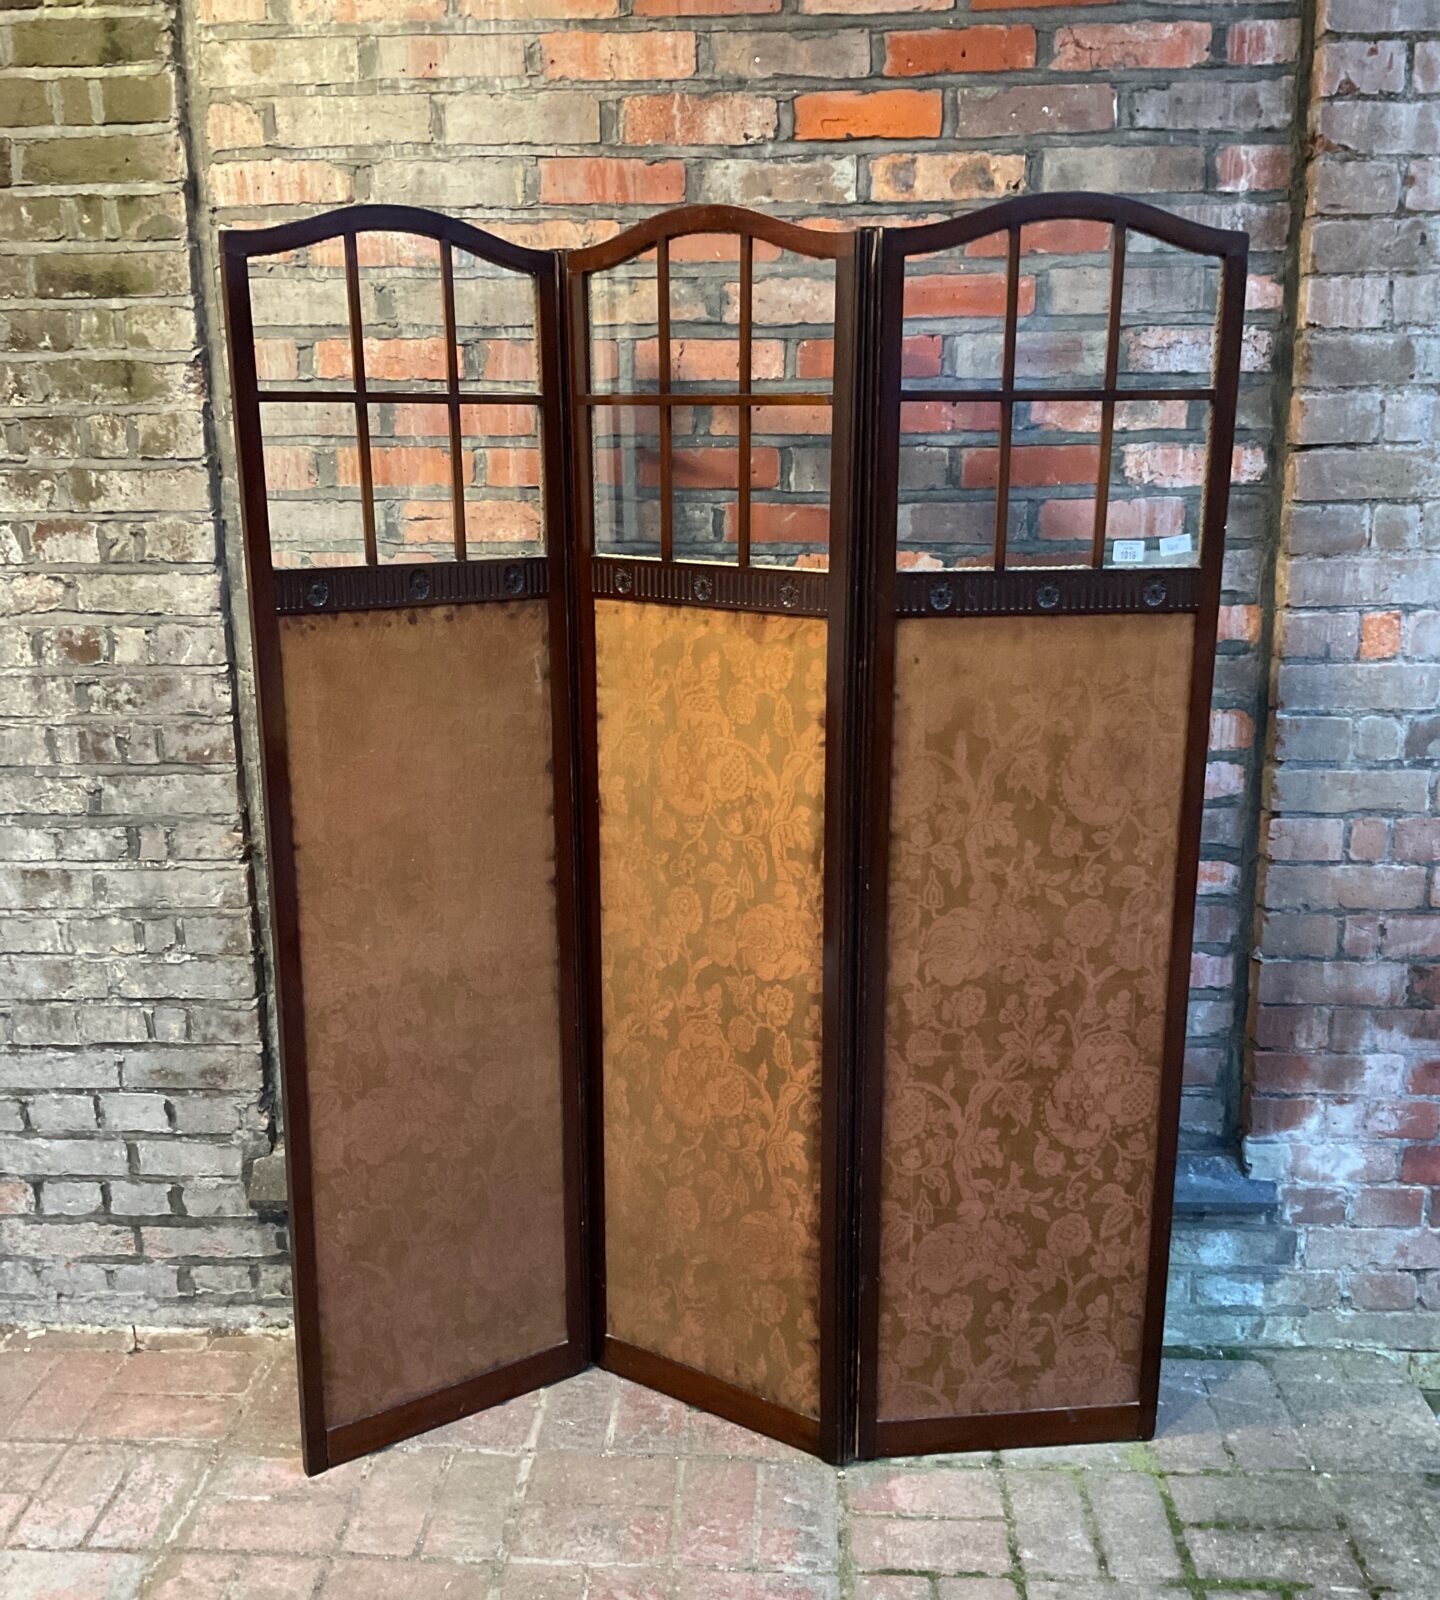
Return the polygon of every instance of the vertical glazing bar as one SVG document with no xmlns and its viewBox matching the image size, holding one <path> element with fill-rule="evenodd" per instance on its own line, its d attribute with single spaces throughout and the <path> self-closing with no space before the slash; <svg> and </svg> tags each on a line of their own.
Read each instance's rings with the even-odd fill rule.
<svg viewBox="0 0 1440 1600">
<path fill-rule="evenodd" d="M 1006 299 L 1002 379 L 1002 389 L 994 548 L 994 569 L 999 572 L 1005 568 L 1010 478 L 1018 309 L 1020 228 L 1013 225 L 1008 231 Z"/>
<path fill-rule="evenodd" d="M 657 294 L 658 298 L 657 365 L 660 397 L 659 427 L 661 516 L 661 560 L 670 561 L 673 555 L 672 448 L 673 425 L 669 397 L 671 391 L 669 241 L 661 238 L 657 247 Z"/>
<path fill-rule="evenodd" d="M 462 456 L 457 329 L 452 244 L 447 240 L 441 242 L 441 264 L 446 354 L 447 403 L 451 470 L 452 524 L 455 560 L 467 560 L 466 515 L 464 492 L 465 476 Z"/>
<path fill-rule="evenodd" d="M 355 232 L 347 232 L 344 241 L 344 250 L 350 338 L 355 396 L 357 454 L 361 488 L 365 559 L 367 565 L 376 565 L 378 561 L 375 520 L 375 510 L 366 382 L 362 315 L 356 237 Z"/>
<path fill-rule="evenodd" d="M 1095 507 L 1092 541 L 1091 566 L 1097 568 L 1103 566 L 1106 537 L 1114 420 L 1124 282 L 1126 230 L 1123 224 L 1116 224 L 1111 231 L 1111 263 L 1104 387 L 1107 392 L 1102 404 Z"/>
<path fill-rule="evenodd" d="M 740 238 L 738 383 L 742 394 L 750 394 L 752 383 L 753 306 L 753 238 L 747 234 Z M 738 422 L 738 489 L 737 562 L 742 569 L 750 565 L 751 508 L 751 460 L 752 412 L 749 403 L 741 401 Z"/>
</svg>

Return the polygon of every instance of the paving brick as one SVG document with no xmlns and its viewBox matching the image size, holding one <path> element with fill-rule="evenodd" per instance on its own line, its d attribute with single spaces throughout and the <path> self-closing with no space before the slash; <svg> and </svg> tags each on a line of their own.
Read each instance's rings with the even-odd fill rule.
<svg viewBox="0 0 1440 1600">
<path fill-rule="evenodd" d="M 1087 1473 L 1085 1484 L 1110 1575 L 1127 1582 L 1158 1582 L 1183 1578 L 1184 1565 L 1172 1539 L 1167 1512 L 1156 1481 L 1140 1473 Z"/>
<path fill-rule="evenodd" d="M 1003 1574 L 1010 1565 L 1009 1547 L 1003 1522 L 857 1515 L 850 1522 L 852 1552 L 860 1570 L 910 1569 L 934 1572 L 963 1571 Z"/>
<path fill-rule="evenodd" d="M 689 1565 L 735 1568 L 749 1561 L 755 1544 L 758 1467 L 751 1462 L 688 1461 L 683 1469 L 675 1532 L 675 1548 L 680 1562 Z"/>
<path fill-rule="evenodd" d="M 1022 1565 L 1027 1577 L 1086 1577 L 1099 1574 L 1100 1568 L 1087 1512 L 1078 1483 L 1068 1476 L 1018 1470 L 1005 1473 Z"/>
</svg>

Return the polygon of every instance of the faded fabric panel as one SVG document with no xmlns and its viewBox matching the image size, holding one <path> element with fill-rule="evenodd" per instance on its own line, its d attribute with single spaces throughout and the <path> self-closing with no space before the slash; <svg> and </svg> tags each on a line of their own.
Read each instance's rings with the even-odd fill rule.
<svg viewBox="0 0 1440 1600">
<path fill-rule="evenodd" d="M 546 602 L 280 619 L 297 866 L 327 1422 L 334 1427 L 565 1341 L 561 1083 Z"/>
<path fill-rule="evenodd" d="M 1194 619 L 1176 615 L 900 622 L 897 629 L 882 1205 L 879 1414 L 912 1419 L 1136 1401 Z"/>
<path fill-rule="evenodd" d="M 824 735 L 826 626 L 823 620 L 604 601 L 596 605 L 600 827 L 608 1333 L 813 1417 L 818 1413 L 819 1173 Z"/>
</svg>

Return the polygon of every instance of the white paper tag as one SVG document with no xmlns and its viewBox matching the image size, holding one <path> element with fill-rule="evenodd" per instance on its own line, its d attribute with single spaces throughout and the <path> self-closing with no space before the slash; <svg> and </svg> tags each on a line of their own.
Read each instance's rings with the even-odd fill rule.
<svg viewBox="0 0 1440 1600">
<path fill-rule="evenodd" d="M 1192 549 L 1192 541 L 1189 533 L 1171 536 L 1162 536 L 1159 540 L 1159 550 L 1162 557 L 1178 557 L 1190 554 Z"/>
<path fill-rule="evenodd" d="M 1115 564 L 1142 564 L 1145 557 L 1145 542 L 1141 540 L 1115 540 L 1112 547 L 1113 560 Z"/>
</svg>

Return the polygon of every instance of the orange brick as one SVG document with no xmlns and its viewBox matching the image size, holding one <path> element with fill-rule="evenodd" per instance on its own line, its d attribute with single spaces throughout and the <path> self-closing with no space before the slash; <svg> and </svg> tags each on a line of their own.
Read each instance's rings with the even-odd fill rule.
<svg viewBox="0 0 1440 1600">
<path fill-rule="evenodd" d="M 795 137 L 802 140 L 834 140 L 858 138 L 938 138 L 942 122 L 942 97 L 939 91 L 884 90 L 872 92 L 841 92 L 800 95 L 795 100 Z"/>
<path fill-rule="evenodd" d="M 692 77 L 696 70 L 696 34 L 689 32 L 617 34 L 568 31 L 543 34 L 540 41 L 545 77 L 553 79 L 659 82 Z"/>
<path fill-rule="evenodd" d="M 798 436 L 817 435 L 828 436 L 832 430 L 833 419 L 830 407 L 825 405 L 808 406 L 793 405 L 789 406 L 756 406 L 752 411 L 754 433 L 766 435 L 787 435 Z"/>
<path fill-rule="evenodd" d="M 1193 487 L 1203 484 L 1205 476 L 1206 450 L 1202 445 L 1189 445 L 1151 443 L 1125 446 L 1123 452 L 1124 474 L 1127 481 L 1134 484 L 1167 487 Z"/>
<path fill-rule="evenodd" d="M 1248 749 L 1253 745 L 1254 723 L 1249 714 L 1238 710 L 1216 708 L 1211 710 L 1209 732 L 1209 748 L 1213 751 L 1232 751 Z"/>
<path fill-rule="evenodd" d="M 1259 606 L 1251 605 L 1221 605 L 1218 612 L 1218 640 L 1254 643 L 1259 639 L 1261 618 Z"/>
<path fill-rule="evenodd" d="M 221 162 L 211 167 L 211 191 L 215 203 L 221 206 L 261 206 L 348 201 L 352 196 L 352 181 L 349 173 L 329 163 L 320 161 L 289 161 L 268 159 L 245 162 Z"/>
<path fill-rule="evenodd" d="M 364 347 L 367 379 L 395 381 L 442 380 L 446 374 L 445 344 L 442 338 L 384 340 L 366 337 Z M 350 361 L 350 344 L 348 339 L 326 339 L 315 342 L 315 376 L 326 379 L 347 379 L 351 376 Z"/>
<path fill-rule="evenodd" d="M 302 446 L 280 446 L 267 444 L 264 450 L 264 475 L 267 489 L 271 491 L 304 489 L 314 487 L 318 481 L 314 449 Z"/>
<path fill-rule="evenodd" d="M 1395 611 L 1365 613 L 1361 618 L 1361 640 L 1360 659 L 1383 659 L 1393 657 L 1399 653 L 1401 636 L 1401 614 Z"/>
<path fill-rule="evenodd" d="M 570 21 L 582 19 L 615 17 L 619 14 L 619 0 L 459 0 L 460 15 L 488 21 L 507 21 L 538 20 L 556 18 Z"/>
<path fill-rule="evenodd" d="M 958 400 L 954 402 L 908 402 L 901 405 L 901 432 L 908 434 L 930 434 L 992 432 L 999 428 L 1000 408 L 992 402 Z"/>
<path fill-rule="evenodd" d="M 935 275 L 910 278 L 905 285 L 904 312 L 906 317 L 939 317 L 944 316 L 996 318 L 1005 315 L 1006 281 L 1004 274 L 977 273 L 966 275 L 947 276 Z M 1019 283 L 1017 301 L 1019 315 L 1024 316 L 1032 313 L 1035 303 L 1035 279 L 1023 276 Z"/>
<path fill-rule="evenodd" d="M 1227 31 L 1227 59 L 1235 65 L 1274 65 L 1293 61 L 1297 56 L 1299 40 L 1299 23 L 1295 19 L 1267 21 L 1249 21 L 1232 24 Z"/>
<path fill-rule="evenodd" d="M 870 19 L 878 12 L 892 13 L 949 11 L 953 9 L 954 0 L 801 0 L 800 11 L 810 14 L 861 14 Z"/>
<path fill-rule="evenodd" d="M 1151 539 L 1182 533 L 1185 525 L 1185 504 L 1183 500 L 1157 497 L 1108 501 L 1106 531 L 1110 539 Z M 1095 507 L 1094 501 L 1087 498 L 1048 499 L 1039 508 L 1038 529 L 1041 539 L 1070 541 L 1088 539 L 1092 536 Z"/>
<path fill-rule="evenodd" d="M 492 448 L 484 452 L 485 473 L 484 482 L 491 487 L 517 488 L 539 486 L 541 470 L 541 453 L 537 450 L 514 448 Z"/>
<path fill-rule="evenodd" d="M 1282 190 L 1288 186 L 1291 166 L 1291 154 L 1289 145 L 1274 144 L 1270 145 L 1239 145 L 1223 147 L 1217 155 L 1217 179 L 1219 189 L 1228 192 L 1241 192 Z"/>
<path fill-rule="evenodd" d="M 1202 860 L 1199 864 L 1197 879 L 1198 890 L 1201 894 L 1212 893 L 1222 893 L 1234 888 L 1238 879 L 1238 870 L 1234 863 L 1211 860 Z"/>
<path fill-rule="evenodd" d="M 1021 154 L 996 156 L 975 152 L 947 153 L 922 152 L 878 157 L 870 162 L 872 198 L 883 201 L 942 201 L 984 198 L 1019 192 L 1025 185 L 1025 157 Z"/>
<path fill-rule="evenodd" d="M 259 112 L 249 105 L 237 103 L 219 103 L 211 106 L 207 112 L 206 131 L 210 147 L 216 150 L 262 146 L 264 142 L 264 126 Z"/>
<path fill-rule="evenodd" d="M 741 94 L 702 96 L 672 94 L 625 99 L 622 108 L 623 141 L 630 144 L 741 145 L 772 139 L 777 127 L 777 103 L 771 98 Z"/>
<path fill-rule="evenodd" d="M 1243 793 L 1245 786 L 1245 768 L 1237 763 L 1210 760 L 1205 769 L 1204 794 L 1206 799 L 1230 797 Z"/>
<path fill-rule="evenodd" d="M 693 488 L 733 489 L 738 486 L 739 473 L 738 450 L 731 448 L 713 446 L 677 447 L 672 454 L 672 480 L 677 487 Z M 751 450 L 751 485 L 755 488 L 777 488 L 779 483 L 780 455 L 776 448 L 762 446 Z M 658 456 L 652 456 L 642 472 L 642 483 L 652 487 L 659 483 Z"/>
<path fill-rule="evenodd" d="M 450 501 L 446 500 L 408 500 L 403 503 L 401 518 L 401 537 L 407 544 L 442 545 L 449 547 L 453 540 L 453 525 Z"/>
<path fill-rule="evenodd" d="M 794 504 L 759 502 L 752 506 L 751 536 L 756 542 L 823 543 L 828 539 L 830 518 L 828 505 Z"/>
<path fill-rule="evenodd" d="M 670 351 L 672 380 L 736 385 L 739 375 L 739 343 L 732 339 L 674 339 Z M 761 380 L 779 379 L 784 374 L 784 345 L 777 340 L 759 340 L 752 344 L 751 357 L 752 377 Z M 658 374 L 658 344 L 656 340 L 642 340 L 637 343 L 635 352 L 636 374 L 641 380 L 655 379 Z"/>
<path fill-rule="evenodd" d="M 885 75 L 901 77 L 995 72 L 1035 66 L 1036 36 L 1033 27 L 986 25 L 974 27 L 897 32 L 886 35 Z"/>
<path fill-rule="evenodd" d="M 466 507 L 466 532 L 468 541 L 491 542 L 534 542 L 542 537 L 542 521 L 540 507 L 531 499 L 492 499 L 468 501 Z M 449 510 L 448 505 L 445 509 L 447 531 L 440 536 L 447 539 Z"/>
<path fill-rule="evenodd" d="M 1035 401 L 1030 404 L 1029 415 L 1031 427 L 1074 432 L 1098 432 L 1101 425 L 1102 408 L 1099 402 L 1075 401 Z M 1181 425 L 1184 426 L 1184 412 L 1182 408 Z"/>
<path fill-rule="evenodd" d="M 1053 70 L 1079 72 L 1124 69 L 1165 68 L 1175 69 L 1196 66 L 1208 58 L 1212 30 L 1209 24 L 1201 22 L 1069 26 L 1057 30 L 1051 66 Z"/>
<path fill-rule="evenodd" d="M 633 14 L 637 16 L 709 16 L 771 14 L 781 11 L 782 0 L 635 0 Z"/>
<path fill-rule="evenodd" d="M 537 432 L 537 407 L 527 404 L 485 404 L 461 406 L 461 429 L 465 438 L 531 438 Z M 395 432 L 402 432 L 402 419 L 408 421 L 410 412 L 421 409 L 433 411 L 439 408 L 396 407 Z"/>
<path fill-rule="evenodd" d="M 311 25 L 365 23 L 369 22 L 436 21 L 445 15 L 445 0 L 291 0 L 290 13 L 292 22 Z"/>
<path fill-rule="evenodd" d="M 1027 225 L 1023 230 L 1022 242 L 1024 253 L 1049 254 L 1093 253 L 1109 249 L 1109 224 L 1075 219 L 1056 219 Z M 967 248 L 966 255 L 978 257 L 1004 256 L 1008 247 L 1004 232 L 985 236 Z"/>
<path fill-rule="evenodd" d="M 482 355 L 482 368 L 485 382 L 538 382 L 535 344 L 528 340 L 489 339 L 483 342 Z"/>
<path fill-rule="evenodd" d="M 431 487 L 448 485 L 451 479 L 450 454 L 447 448 L 409 445 L 371 448 L 372 479 L 376 487 Z M 336 452 L 337 483 L 352 487 L 360 482 L 358 452 L 351 447 Z"/>
<path fill-rule="evenodd" d="M 1095 484 L 1098 475 L 1099 445 L 1041 445 L 1016 447 L 1011 454 L 1011 483 L 1017 487 L 1046 487 L 1073 484 Z M 966 450 L 962 463 L 961 484 L 968 488 L 992 488 L 998 483 L 999 451 L 988 449 Z"/>
<path fill-rule="evenodd" d="M 902 339 L 901 375 L 906 378 L 938 377 L 941 373 L 942 341 L 938 335 L 922 335 Z"/>
<path fill-rule="evenodd" d="M 834 340 L 824 339 L 801 340 L 797 349 L 796 375 L 803 379 L 831 379 L 834 369 Z"/>
<path fill-rule="evenodd" d="M 540 200 L 548 204 L 673 204 L 683 201 L 685 193 L 685 165 L 677 160 L 653 162 L 622 158 L 556 157 L 540 161 Z"/>
<path fill-rule="evenodd" d="M 284 381 L 298 378 L 298 348 L 295 341 L 284 339 L 256 339 L 255 347 L 257 377 L 262 381 Z"/>
</svg>

